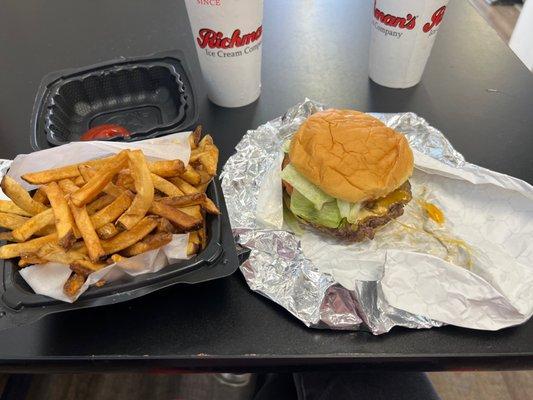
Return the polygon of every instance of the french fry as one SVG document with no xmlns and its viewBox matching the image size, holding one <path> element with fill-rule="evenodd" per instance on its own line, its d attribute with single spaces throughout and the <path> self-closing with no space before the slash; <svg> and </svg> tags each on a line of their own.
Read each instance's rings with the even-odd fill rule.
<svg viewBox="0 0 533 400">
<path fill-rule="evenodd" d="M 179 177 L 173 177 L 168 179 L 174 184 L 185 194 L 192 194 L 199 193 L 199 192 L 195 187 L 191 185 L 181 178 Z"/>
<path fill-rule="evenodd" d="M 106 282 L 106 280 L 105 279 L 101 279 L 99 280 L 93 285 L 99 288 L 100 287 L 104 286 Z"/>
<path fill-rule="evenodd" d="M 40 229 L 36 232 L 35 232 L 34 236 L 46 236 L 53 233 L 56 233 L 56 229 L 54 223 L 50 224 L 41 229 Z"/>
<path fill-rule="evenodd" d="M 180 160 L 176 159 L 177 160 L 162 160 L 148 163 L 148 167 L 150 172 L 162 177 L 170 177 L 177 176 L 181 174 L 185 171 L 185 167 L 184 163 Z"/>
<path fill-rule="evenodd" d="M 97 263 L 87 260 L 77 260 L 70 263 L 70 269 L 76 273 L 85 277 L 86 277 L 92 273 L 97 271 L 108 265 L 105 263 Z"/>
<path fill-rule="evenodd" d="M 48 199 L 42 187 L 39 187 L 35 192 L 32 198 L 35 201 L 41 203 L 45 205 L 48 204 Z"/>
<path fill-rule="evenodd" d="M 198 159 L 200 163 L 204 166 L 205 170 L 208 174 L 212 176 L 216 175 L 217 170 L 217 166 L 219 154 L 218 148 L 213 145 L 206 147 L 204 153 L 200 154 Z"/>
<path fill-rule="evenodd" d="M 95 213 L 110 204 L 115 200 L 115 197 L 106 194 L 98 198 L 86 206 L 89 215 L 91 215 Z"/>
<path fill-rule="evenodd" d="M 189 164 L 197 164 L 199 161 L 201 155 L 207 154 L 207 152 L 202 148 L 197 148 L 193 150 L 191 150 L 191 152 L 189 160 Z"/>
<path fill-rule="evenodd" d="M 18 267 L 23 268 L 30 265 L 38 264 L 42 264 L 47 262 L 46 260 L 41 258 L 35 253 L 24 253 L 20 255 L 20 259 L 18 263 Z"/>
<path fill-rule="evenodd" d="M 11 242 L 15 241 L 12 235 L 12 233 L 11 231 L 7 231 L 5 232 L 0 232 L 0 240 L 11 241 Z"/>
<path fill-rule="evenodd" d="M 117 225 L 125 229 L 129 229 L 136 225 L 146 214 L 152 204 L 154 195 L 154 186 L 151 178 L 151 174 L 148 169 L 146 161 L 142 151 L 138 150 L 128 152 L 129 168 L 134 179 L 136 192 L 137 192 L 130 206 L 117 221 Z"/>
<path fill-rule="evenodd" d="M 179 208 L 188 206 L 197 205 L 201 205 L 204 210 L 210 214 L 219 215 L 220 212 L 215 204 L 203 193 L 197 193 L 193 194 L 175 197 L 166 197 L 159 200 L 161 202 L 168 205 Z"/>
<path fill-rule="evenodd" d="M 69 194 L 73 193 L 79 189 L 79 186 L 75 185 L 73 181 L 69 179 L 65 179 L 58 181 L 58 184 L 61 189 L 65 194 Z"/>
<path fill-rule="evenodd" d="M 25 217 L 15 214 L 0 212 L 0 227 L 6 228 L 9 229 L 15 229 L 21 226 L 26 223 L 29 219 L 30 218 Z"/>
<path fill-rule="evenodd" d="M 97 233 L 99 238 L 103 240 L 109 239 L 115 236 L 119 233 L 119 231 L 113 223 L 109 222 L 102 226 L 97 229 L 96 230 Z"/>
<path fill-rule="evenodd" d="M 158 224 L 155 231 L 159 232 L 163 232 L 172 233 L 170 234 L 176 233 L 176 229 L 168 219 L 162 217 L 158 219 Z"/>
<path fill-rule="evenodd" d="M 84 253 L 73 249 L 67 251 L 55 242 L 51 242 L 42 246 L 36 253 L 37 256 L 42 259 L 46 262 L 55 262 L 65 264 L 69 264 L 77 260 L 87 260 L 88 256 Z"/>
<path fill-rule="evenodd" d="M 142 239 L 156 228 L 158 222 L 156 217 L 152 216 L 146 216 L 130 229 L 122 232 L 108 240 L 102 241 L 102 245 L 106 254 L 111 254 L 116 253 L 132 245 Z"/>
<path fill-rule="evenodd" d="M 202 220 L 203 216 L 201 211 L 201 207 L 196 205 L 197 206 L 192 206 L 180 207 L 179 210 L 188 215 L 198 220 Z"/>
<path fill-rule="evenodd" d="M 167 219 L 183 232 L 186 232 L 197 229 L 201 223 L 201 217 L 197 218 L 194 216 L 187 215 L 185 212 L 178 210 L 178 209 L 160 202 L 153 202 L 150 212 L 154 214 L 158 215 Z"/>
<path fill-rule="evenodd" d="M 202 226 L 198 231 L 197 230 L 200 241 L 201 248 L 202 250 L 206 248 L 207 244 L 207 236 L 205 218 L 202 222 Z"/>
<path fill-rule="evenodd" d="M 74 231 L 75 222 L 72 215 L 66 200 L 64 194 L 56 182 L 51 182 L 44 187 L 46 193 L 52 207 L 58 239 L 58 243 L 65 249 L 69 249 L 76 240 L 76 235 Z"/>
<path fill-rule="evenodd" d="M 80 165 L 78 168 L 83 177 L 86 182 L 98 175 L 98 170 L 88 165 Z M 116 198 L 121 194 L 124 190 L 116 186 L 113 182 L 108 182 L 105 186 L 102 191 Z"/>
<path fill-rule="evenodd" d="M 96 262 L 100 260 L 105 255 L 98 236 L 88 214 L 85 206 L 78 207 L 71 202 L 68 203 L 75 222 L 85 243 L 89 257 L 90 257 L 91 261 Z"/>
<path fill-rule="evenodd" d="M 206 136 L 205 134 L 198 144 L 198 147 L 202 149 L 204 149 L 208 146 L 214 146 L 214 142 L 212 136 L 208 134 Z"/>
<path fill-rule="evenodd" d="M 123 151 L 116 155 L 113 161 L 106 164 L 105 170 L 91 178 L 87 183 L 75 192 L 71 194 L 71 200 L 76 206 L 80 207 L 90 202 L 97 197 L 106 186 L 123 167 L 128 159 L 128 151 Z"/>
<path fill-rule="evenodd" d="M 78 168 L 79 163 L 67 166 L 35 172 L 22 175 L 22 179 L 29 183 L 37 185 L 51 183 L 49 182 L 65 179 L 77 178 L 80 174 Z M 82 163 L 95 167 L 103 165 L 112 160 L 114 156 L 110 156 L 104 158 L 87 161 Z"/>
<path fill-rule="evenodd" d="M 178 196 L 183 195 L 183 192 L 175 185 L 171 182 L 157 175 L 152 173 L 151 176 L 154 186 L 154 188 L 167 195 L 168 196 Z"/>
<path fill-rule="evenodd" d="M 113 222 L 125 212 L 131 204 L 133 195 L 128 192 L 124 192 L 111 203 L 98 211 L 91 216 L 91 220 L 94 227 L 98 229 L 107 224 Z"/>
<path fill-rule="evenodd" d="M 27 240 L 37 232 L 42 229 L 49 225 L 54 224 L 54 210 L 50 208 L 36 215 L 29 219 L 21 225 L 13 229 L 12 234 L 15 241 L 22 242 Z"/>
<path fill-rule="evenodd" d="M 189 138 L 188 138 L 191 149 L 196 149 L 200 140 L 202 132 L 202 126 L 198 125 L 195 129 L 189 136 Z"/>
<path fill-rule="evenodd" d="M 125 169 L 120 172 L 117 176 L 115 182 L 116 185 L 118 186 L 132 191 L 135 192 L 135 184 L 133 178 L 130 173 L 129 170 Z"/>
<path fill-rule="evenodd" d="M 212 176 L 208 174 L 205 170 L 201 169 L 197 169 L 196 171 L 197 171 L 201 178 L 200 184 L 203 184 L 210 183 L 212 179 Z"/>
<path fill-rule="evenodd" d="M 12 178 L 8 176 L 4 176 L 0 186 L 5 194 L 19 207 L 32 215 L 35 215 L 47 209 L 47 207 L 41 203 L 35 201 L 31 197 L 27 191 L 17 182 Z"/>
<path fill-rule="evenodd" d="M 153 234 L 147 235 L 145 238 L 122 251 L 122 254 L 127 257 L 131 257 L 163 246 L 169 243 L 172 239 L 172 234 L 165 232 L 161 232 Z"/>
<path fill-rule="evenodd" d="M 199 173 L 193 168 L 189 165 L 185 168 L 185 170 L 180 176 L 181 178 L 192 185 L 197 185 L 201 183 L 201 177 Z"/>
<path fill-rule="evenodd" d="M 0 259 L 6 259 L 10 258 L 19 257 L 23 253 L 27 253 L 34 252 L 38 251 L 40 247 L 47 243 L 53 242 L 57 242 L 57 234 L 53 234 L 49 235 L 30 240 L 22 243 L 18 243 L 8 244 L 0 247 Z"/>
<path fill-rule="evenodd" d="M 196 235 L 192 235 L 197 232 L 192 232 L 189 236 L 189 238 L 187 248 L 187 255 L 190 256 L 197 254 L 200 248 L 200 244 L 196 242 Z"/>
<path fill-rule="evenodd" d="M 67 296 L 72 297 L 76 295 L 83 285 L 85 283 L 86 277 L 76 273 L 74 271 L 65 283 L 63 288 L 64 292 Z"/>
<path fill-rule="evenodd" d="M 76 177 L 73 181 L 76 186 L 80 187 L 84 185 L 86 183 L 82 175 L 80 175 Z"/>
<path fill-rule="evenodd" d="M 21 216 L 30 217 L 33 215 L 25 211 L 9 200 L 0 200 L 0 212 L 1 212 L 20 215 Z"/>
<path fill-rule="evenodd" d="M 111 261 L 111 263 L 117 263 L 125 259 L 127 257 L 122 256 L 118 254 L 112 254 L 108 261 Z"/>
</svg>

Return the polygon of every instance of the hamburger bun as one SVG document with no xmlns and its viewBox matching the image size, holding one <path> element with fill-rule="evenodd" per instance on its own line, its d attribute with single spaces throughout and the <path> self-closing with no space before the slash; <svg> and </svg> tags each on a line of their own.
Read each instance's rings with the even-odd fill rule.
<svg viewBox="0 0 533 400">
<path fill-rule="evenodd" d="M 331 109 L 313 114 L 301 126 L 291 142 L 289 156 L 291 164 L 311 182 L 328 194 L 336 198 L 350 202 L 362 202 L 383 197 L 401 186 L 411 176 L 413 169 L 413 155 L 405 136 L 388 127 L 377 119 L 367 114 L 352 110 L 339 110 Z"/>
</svg>

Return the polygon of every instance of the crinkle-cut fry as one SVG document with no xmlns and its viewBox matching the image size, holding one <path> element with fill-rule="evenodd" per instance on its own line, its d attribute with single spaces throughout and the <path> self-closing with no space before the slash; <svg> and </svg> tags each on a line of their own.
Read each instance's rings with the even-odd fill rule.
<svg viewBox="0 0 533 400">
<path fill-rule="evenodd" d="M 28 192 L 17 182 L 12 178 L 6 175 L 4 176 L 0 185 L 4 193 L 19 207 L 30 214 L 35 215 L 47 209 L 45 205 L 36 201 L 32 199 Z"/>
<path fill-rule="evenodd" d="M 124 192 L 111 203 L 106 206 L 95 213 L 91 216 L 91 220 L 96 230 L 103 226 L 116 220 L 128 209 L 132 202 L 133 195 L 129 192 Z"/>
<path fill-rule="evenodd" d="M 86 281 L 86 277 L 80 274 L 73 272 L 66 282 L 65 281 L 64 287 L 63 289 L 65 294 L 70 297 L 74 297 L 78 292 Z"/>
<path fill-rule="evenodd" d="M 86 245 L 89 257 L 94 262 L 98 262 L 105 254 L 90 217 L 88 214 L 85 206 L 77 207 L 70 200 L 68 204 L 72 213 L 74 220 Z"/>
<path fill-rule="evenodd" d="M 116 224 L 123 229 L 129 229 L 136 225 L 147 213 L 153 201 L 154 195 L 154 187 L 150 172 L 147 166 L 146 160 L 141 150 L 133 150 L 128 153 L 129 168 L 135 183 L 136 194 L 130 206 L 117 221 Z"/>
<path fill-rule="evenodd" d="M 78 168 L 79 164 L 66 165 L 67 166 L 30 173 L 25 174 L 20 177 L 27 182 L 35 185 L 44 184 L 65 179 L 77 178 L 80 174 Z M 99 166 L 111 161 L 114 156 L 113 156 L 87 161 L 83 163 L 91 166 Z"/>
<path fill-rule="evenodd" d="M 72 180 L 68 179 L 64 179 L 57 182 L 62 191 L 66 194 L 70 194 L 78 190 L 79 188 Z"/>
<path fill-rule="evenodd" d="M 63 193 L 59 186 L 56 182 L 49 182 L 44 188 L 51 205 L 54 215 L 55 224 L 58 238 L 58 242 L 64 249 L 69 249 L 76 240 L 76 235 L 74 231 L 75 223 L 70 209 Z"/>
<path fill-rule="evenodd" d="M 107 255 L 116 253 L 134 244 L 143 238 L 156 228 L 158 222 L 157 217 L 151 216 L 146 216 L 130 229 L 124 231 L 109 240 L 102 241 L 102 245 Z"/>
<path fill-rule="evenodd" d="M 86 205 L 87 210 L 90 216 L 113 202 L 116 198 L 113 196 L 106 194 Z"/>
<path fill-rule="evenodd" d="M 115 156 L 113 162 L 106 163 L 106 168 L 92 178 L 82 187 L 70 196 L 72 201 L 76 206 L 80 207 L 90 202 L 97 197 L 118 172 L 123 168 L 127 161 L 129 151 L 121 151 L 121 152 Z"/>
<path fill-rule="evenodd" d="M 193 186 L 201 183 L 201 177 L 199 173 L 190 165 L 187 165 L 184 172 L 182 174 L 178 175 L 184 180 Z"/>
<path fill-rule="evenodd" d="M 19 243 L 8 244 L 0 247 L 0 259 L 7 259 L 11 258 L 18 257 L 23 253 L 35 252 L 39 250 L 44 244 L 52 242 L 57 242 L 57 234 L 55 233 L 46 236 L 33 239 L 25 242 Z"/>
<path fill-rule="evenodd" d="M 15 229 L 21 226 L 26 223 L 29 219 L 29 218 L 15 214 L 0 212 L 0 227 L 10 229 Z"/>
<path fill-rule="evenodd" d="M 77 260 L 70 263 L 70 269 L 76 273 L 85 277 L 89 276 L 90 274 L 98 271 L 108 265 L 106 263 L 98 262 L 94 262 L 87 260 Z"/>
<path fill-rule="evenodd" d="M 93 167 L 86 165 L 80 165 L 79 168 L 80 172 L 84 178 L 86 182 L 98 174 L 98 170 Z M 105 193 L 114 197 L 118 197 L 124 190 L 116 185 L 112 182 L 108 182 L 105 186 L 102 191 Z"/>
<path fill-rule="evenodd" d="M 161 247 L 169 243 L 172 239 L 172 234 L 167 232 L 160 232 L 148 235 L 143 239 L 122 251 L 122 254 L 127 257 L 130 257 Z"/>
<path fill-rule="evenodd" d="M 198 146 L 202 133 L 202 125 L 198 125 L 191 134 L 190 134 L 188 139 L 189 143 L 191 149 L 196 149 Z"/>
<path fill-rule="evenodd" d="M 148 167 L 150 172 L 162 177 L 169 177 L 176 176 L 182 174 L 185 170 L 185 166 L 183 162 L 178 159 L 173 160 L 161 160 L 152 162 L 148 162 Z"/>
<path fill-rule="evenodd" d="M 171 182 L 157 175 L 152 173 L 151 176 L 154 186 L 154 188 L 167 195 L 168 196 L 178 196 L 183 195 L 183 192 L 175 185 Z"/>
<path fill-rule="evenodd" d="M 109 222 L 96 229 L 96 231 L 100 239 L 105 240 L 109 239 L 115 236 L 120 232 L 117 228 L 113 223 Z"/>
<path fill-rule="evenodd" d="M 192 216 L 188 215 L 184 212 L 178 209 L 160 202 L 154 202 L 150 210 L 151 213 L 158 215 L 167 219 L 172 223 L 182 232 L 186 232 L 197 229 L 201 223 L 201 217 Z"/>
<path fill-rule="evenodd" d="M 55 218 L 53 209 L 50 208 L 32 217 L 12 231 L 13 237 L 15 241 L 22 242 L 27 240 L 39 231 L 47 226 L 54 224 Z"/>
<path fill-rule="evenodd" d="M 44 204 L 42 205 L 46 205 L 49 203 L 45 191 L 44 193 L 44 189 L 41 187 L 37 188 L 37 189 L 32 197 L 33 200 L 37 202 Z"/>
<path fill-rule="evenodd" d="M 17 206 L 17 205 L 10 200 L 0 200 L 0 212 L 12 214 L 16 214 L 21 216 L 30 217 L 33 215 L 31 214 Z"/>
<path fill-rule="evenodd" d="M 181 178 L 179 177 L 168 178 L 175 185 L 185 194 L 192 194 L 199 193 L 199 192 L 195 187 L 191 185 Z"/>
</svg>

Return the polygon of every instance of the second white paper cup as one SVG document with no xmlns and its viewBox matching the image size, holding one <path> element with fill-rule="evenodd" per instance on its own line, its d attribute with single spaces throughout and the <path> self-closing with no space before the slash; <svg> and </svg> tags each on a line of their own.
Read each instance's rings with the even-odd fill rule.
<svg viewBox="0 0 533 400">
<path fill-rule="evenodd" d="M 259 97 L 261 89 L 262 26 L 263 8 L 263 0 L 185 0 L 190 22 L 204 80 L 207 86 L 208 96 L 211 101 L 218 105 L 225 107 L 240 107 L 251 103 Z"/>
<path fill-rule="evenodd" d="M 369 76 L 375 82 L 386 87 L 397 88 L 407 88 L 416 85 L 421 79 L 439 28 L 445 13 L 448 0 L 375 0 L 371 26 L 371 38 L 369 60 Z"/>
</svg>

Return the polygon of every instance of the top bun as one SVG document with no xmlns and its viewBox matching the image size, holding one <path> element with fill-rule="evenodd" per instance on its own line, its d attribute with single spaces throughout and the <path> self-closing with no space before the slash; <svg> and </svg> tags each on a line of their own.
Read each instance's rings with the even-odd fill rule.
<svg viewBox="0 0 533 400">
<path fill-rule="evenodd" d="M 375 199 L 385 196 L 400 186 L 411 176 L 413 169 L 413 155 L 405 136 L 386 126 L 379 120 L 367 114 L 352 110 L 339 110 L 331 109 L 313 114 L 301 126 L 291 142 L 289 156 L 291 164 L 311 182 L 333 197 L 350 202 L 361 202 Z"/>
</svg>

